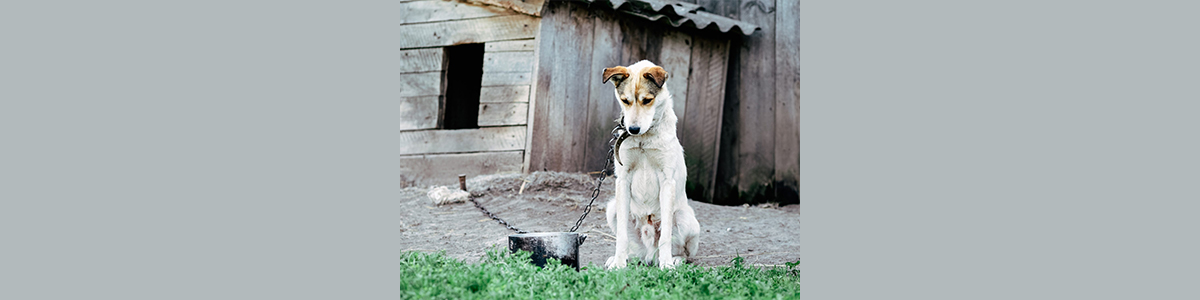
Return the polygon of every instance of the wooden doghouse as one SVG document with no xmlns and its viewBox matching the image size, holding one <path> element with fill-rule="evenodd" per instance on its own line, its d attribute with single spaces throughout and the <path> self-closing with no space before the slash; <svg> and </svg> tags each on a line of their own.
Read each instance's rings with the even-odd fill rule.
<svg viewBox="0 0 1200 300">
<path fill-rule="evenodd" d="M 774 144 L 776 130 L 763 131 L 769 134 L 754 137 L 736 138 L 748 126 L 778 126 L 769 122 L 795 123 L 795 118 L 775 118 L 776 99 L 737 88 L 762 83 L 773 90 L 777 83 L 761 74 L 777 72 L 772 60 L 759 61 L 760 66 L 748 66 L 747 59 L 763 59 L 754 54 L 776 48 L 755 46 L 763 32 L 758 26 L 729 16 L 774 12 L 774 1 L 740 1 L 572 0 L 420 0 L 404 1 L 401 22 L 402 87 L 401 126 L 402 181 L 409 184 L 449 184 L 460 172 L 471 175 L 544 170 L 576 172 L 598 172 L 604 166 L 609 133 L 620 110 L 609 84 L 602 83 L 602 69 L 648 59 L 662 66 L 671 74 L 666 84 L 672 92 L 688 169 L 688 195 L 693 199 L 711 202 L 713 198 L 760 193 L 765 186 L 780 182 L 774 154 L 794 155 L 796 159 L 784 162 L 784 184 L 796 191 L 798 172 L 798 126 L 786 124 L 785 144 Z M 747 153 L 742 141 L 751 141 L 761 154 Z M 795 106 L 794 98 L 784 103 Z"/>
<path fill-rule="evenodd" d="M 470 175 L 521 172 L 525 155 L 530 87 L 534 62 L 535 37 L 538 31 L 541 3 L 536 1 L 487 1 L 495 5 L 442 0 L 401 1 L 400 52 L 400 80 L 402 97 L 400 107 L 401 185 L 424 184 L 450 184 L 462 173 Z"/>
</svg>

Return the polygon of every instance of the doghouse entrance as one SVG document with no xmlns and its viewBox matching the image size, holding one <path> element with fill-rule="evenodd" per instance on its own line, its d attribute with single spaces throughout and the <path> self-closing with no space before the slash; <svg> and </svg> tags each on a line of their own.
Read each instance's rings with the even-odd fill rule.
<svg viewBox="0 0 1200 300">
<path fill-rule="evenodd" d="M 441 104 L 442 122 L 439 127 L 446 129 L 458 129 L 479 128 L 478 119 L 484 59 L 484 44 L 468 44 L 445 47 L 445 57 L 444 94 L 444 99 Z"/>
</svg>

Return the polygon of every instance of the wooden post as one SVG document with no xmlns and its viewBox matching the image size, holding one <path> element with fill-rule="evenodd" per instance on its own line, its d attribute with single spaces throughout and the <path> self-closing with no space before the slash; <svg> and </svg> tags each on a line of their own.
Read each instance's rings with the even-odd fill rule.
<svg viewBox="0 0 1200 300">
<path fill-rule="evenodd" d="M 467 191 L 465 180 L 466 180 L 466 175 L 464 174 L 459 174 L 458 177 L 460 185 L 460 189 L 464 191 Z"/>
</svg>

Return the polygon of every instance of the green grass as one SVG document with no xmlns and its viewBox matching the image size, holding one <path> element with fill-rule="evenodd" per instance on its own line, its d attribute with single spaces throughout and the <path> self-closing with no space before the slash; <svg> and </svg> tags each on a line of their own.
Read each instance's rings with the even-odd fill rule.
<svg viewBox="0 0 1200 300">
<path fill-rule="evenodd" d="M 592 264 L 579 272 L 552 259 L 544 269 L 531 265 L 528 251 L 510 254 L 497 248 L 489 251 L 477 265 L 446 257 L 443 253 L 405 252 L 401 254 L 401 275 L 400 290 L 402 299 L 799 299 L 799 272 L 794 262 L 784 267 L 763 269 L 744 266 L 740 257 L 733 259 L 733 266 L 703 267 L 684 264 L 673 270 L 661 270 L 656 267 L 632 264 L 626 268 L 608 271 Z"/>
</svg>

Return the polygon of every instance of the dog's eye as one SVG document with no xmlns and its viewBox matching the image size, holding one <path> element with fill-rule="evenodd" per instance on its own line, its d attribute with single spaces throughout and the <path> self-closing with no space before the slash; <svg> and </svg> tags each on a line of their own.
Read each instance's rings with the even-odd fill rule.
<svg viewBox="0 0 1200 300">
<path fill-rule="evenodd" d="M 629 105 L 631 104 L 629 100 L 626 98 L 622 97 L 621 99 L 620 97 L 620 101 L 622 101 L 625 105 Z"/>
<path fill-rule="evenodd" d="M 644 105 L 649 105 L 650 103 L 654 98 L 652 97 L 646 97 L 648 98 L 643 98 L 642 103 Z"/>
</svg>

